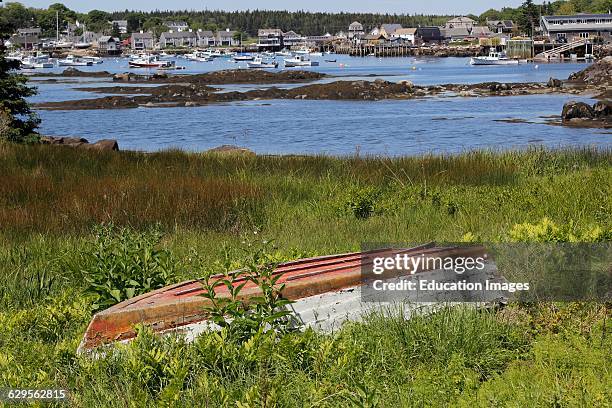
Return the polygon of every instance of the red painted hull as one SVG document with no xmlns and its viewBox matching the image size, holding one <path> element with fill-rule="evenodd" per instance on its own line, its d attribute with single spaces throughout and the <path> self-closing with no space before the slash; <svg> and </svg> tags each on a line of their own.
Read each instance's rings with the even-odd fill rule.
<svg viewBox="0 0 612 408">
<path fill-rule="evenodd" d="M 130 339 L 135 336 L 134 326 L 140 323 L 150 326 L 157 332 L 173 329 L 207 320 L 203 307 L 208 304 L 209 300 L 201 296 L 204 292 L 201 284 L 197 279 L 169 286 L 120 303 L 95 315 L 85 334 L 80 347 L 81 350 L 92 349 L 106 343 Z M 363 285 L 362 266 L 371 264 L 375 257 L 409 254 L 442 257 L 476 256 L 484 253 L 484 247 L 457 247 L 439 248 L 429 244 L 420 247 L 405 249 L 386 249 L 310 258 L 285 263 L 278 266 L 274 273 L 282 275 L 278 282 L 285 285 L 283 296 L 295 301 L 309 297 Z M 259 288 L 249 280 L 240 293 L 245 300 L 259 294 Z M 227 288 L 222 285 L 217 288 L 217 296 L 223 297 L 228 295 Z M 236 286 L 247 279 L 237 271 Z M 212 279 L 221 277 L 213 275 Z"/>
</svg>

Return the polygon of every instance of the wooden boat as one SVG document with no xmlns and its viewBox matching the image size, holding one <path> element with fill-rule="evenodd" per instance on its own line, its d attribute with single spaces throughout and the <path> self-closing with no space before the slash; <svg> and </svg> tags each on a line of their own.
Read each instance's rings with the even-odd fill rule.
<svg viewBox="0 0 612 408">
<path fill-rule="evenodd" d="M 286 284 L 282 295 L 295 302 L 289 305 L 303 325 L 326 331 L 334 330 L 347 320 L 359 320 L 366 310 L 361 297 L 361 288 L 365 283 L 362 267 L 372 266 L 374 258 L 404 254 L 415 256 L 454 258 L 485 255 L 486 251 L 481 246 L 463 247 L 435 247 L 432 243 L 418 247 L 402 249 L 385 249 L 326 256 L 298 260 L 281 264 L 275 269 L 274 274 L 281 274 L 278 284 Z M 108 343 L 130 340 L 135 336 L 134 326 L 139 323 L 148 326 L 158 333 L 179 332 L 184 334 L 188 340 L 192 340 L 199 334 L 213 328 L 203 308 L 210 303 L 203 295 L 204 290 L 199 280 L 191 280 L 166 287 L 124 301 L 96 314 L 90 323 L 79 347 L 79 352 L 87 351 Z M 246 300 L 261 293 L 259 288 L 246 278 L 241 271 L 236 271 L 235 286 L 247 281 L 239 295 Z M 217 296 L 228 297 L 227 288 L 223 285 L 216 288 Z M 401 275 L 385 276 L 385 279 L 397 278 Z M 428 269 L 422 268 L 414 272 L 425 273 Z M 221 279 L 224 275 L 216 275 L 211 280 Z"/>
<path fill-rule="evenodd" d="M 148 56 L 143 56 L 140 58 L 134 60 L 130 60 L 128 63 L 130 68 L 171 68 L 175 66 L 175 61 L 160 60 L 155 56 L 150 55 Z"/>
</svg>

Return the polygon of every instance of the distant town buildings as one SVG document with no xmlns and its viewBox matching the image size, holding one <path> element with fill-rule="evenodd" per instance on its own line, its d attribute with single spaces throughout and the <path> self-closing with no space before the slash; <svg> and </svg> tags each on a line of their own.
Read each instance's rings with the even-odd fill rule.
<svg viewBox="0 0 612 408">
<path fill-rule="evenodd" d="M 365 34 L 364 28 L 362 24 L 357 21 L 355 21 L 349 25 L 347 38 L 350 39 L 359 38 Z"/>
<path fill-rule="evenodd" d="M 493 33 L 504 34 L 509 34 L 514 32 L 515 28 L 514 22 L 511 20 L 487 20 L 487 24 L 489 28 Z"/>
<path fill-rule="evenodd" d="M 110 22 L 111 26 L 113 27 L 117 26 L 118 29 L 120 34 L 127 34 L 128 30 L 128 24 L 127 20 L 114 20 Z"/>
<path fill-rule="evenodd" d="M 98 50 L 101 55 L 116 55 L 121 53 L 121 43 L 120 39 L 109 36 L 102 36 L 97 39 Z"/>
<path fill-rule="evenodd" d="M 197 46 L 198 39 L 197 34 L 191 31 L 181 31 L 177 32 L 170 30 L 169 32 L 165 32 L 161 33 L 159 41 L 159 48 L 178 47 L 193 47 Z"/>
<path fill-rule="evenodd" d="M 470 29 L 478 23 L 474 20 L 468 17 L 462 16 L 458 17 L 456 17 L 448 21 L 447 22 L 444 27 L 445 28 L 447 29 L 460 28 Z"/>
<path fill-rule="evenodd" d="M 155 44 L 155 40 L 153 34 L 149 32 L 144 33 L 145 32 L 131 33 L 131 48 L 134 50 L 152 50 Z"/>
<path fill-rule="evenodd" d="M 612 14 L 580 14 L 569 16 L 542 16 L 540 22 L 543 35 L 547 36 L 556 41 L 566 41 L 570 42 L 579 39 L 586 39 L 598 37 L 607 42 L 612 41 Z"/>
<path fill-rule="evenodd" d="M 173 21 L 169 20 L 163 22 L 163 25 L 167 26 L 171 31 L 176 32 L 180 32 L 186 31 L 190 30 L 188 24 L 184 21 Z"/>
</svg>

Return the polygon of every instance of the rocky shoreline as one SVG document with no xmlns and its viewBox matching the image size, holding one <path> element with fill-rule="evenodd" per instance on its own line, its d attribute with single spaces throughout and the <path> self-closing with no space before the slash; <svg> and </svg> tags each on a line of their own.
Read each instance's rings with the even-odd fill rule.
<svg viewBox="0 0 612 408">
<path fill-rule="evenodd" d="M 371 81 L 364 80 L 350 81 L 343 80 L 321 83 L 313 83 L 287 89 L 274 86 L 264 89 L 222 92 L 211 85 L 235 84 L 271 84 L 312 82 L 329 76 L 324 74 L 306 71 L 287 71 L 275 72 L 248 70 L 229 70 L 193 75 L 159 75 L 145 76 L 128 73 L 112 75 L 113 80 L 118 83 L 156 83 L 160 86 L 146 86 L 120 85 L 108 87 L 77 88 L 78 90 L 112 95 L 98 98 L 42 103 L 35 105 L 37 109 L 54 110 L 123 109 L 143 107 L 193 107 L 216 103 L 244 101 L 282 99 L 317 100 L 360 100 L 367 101 L 413 99 L 433 97 L 476 97 L 550 94 L 557 93 L 579 95 L 588 94 L 606 102 L 610 97 L 612 86 L 612 57 L 607 57 L 581 71 L 571 75 L 567 80 L 551 79 L 546 83 L 510 83 L 490 82 L 474 84 L 449 84 L 430 86 L 418 86 L 407 80 L 394 82 L 378 79 Z M 607 118 L 587 116 L 589 126 L 607 126 Z M 570 126 L 580 126 L 583 121 L 569 119 L 561 123 Z M 72 71 L 67 76 L 74 76 L 76 72 Z"/>
</svg>

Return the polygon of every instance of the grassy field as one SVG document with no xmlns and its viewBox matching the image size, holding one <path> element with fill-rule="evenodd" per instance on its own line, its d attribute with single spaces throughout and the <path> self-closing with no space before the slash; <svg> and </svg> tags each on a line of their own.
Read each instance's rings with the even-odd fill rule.
<svg viewBox="0 0 612 408">
<path fill-rule="evenodd" d="M 240 266 L 244 236 L 273 240 L 275 247 L 269 255 L 279 260 L 356 250 L 369 242 L 482 241 L 610 241 L 612 237 L 612 151 L 583 148 L 558 150 L 535 149 L 519 152 L 468 152 L 459 155 L 393 158 L 294 156 L 279 157 L 196 154 L 172 151 L 149 154 L 130 152 L 92 152 L 60 147 L 0 145 L 0 325 L 0 387 L 69 388 L 73 406 L 231 406 L 244 407 L 301 406 L 610 406 L 612 377 L 609 305 L 580 303 L 512 305 L 498 312 L 456 308 L 406 321 L 394 314 L 369 316 L 364 323 L 347 324 L 337 333 L 260 334 L 243 343 L 224 332 L 205 335 L 192 345 L 175 338 L 158 339 L 143 329 L 137 340 L 97 360 L 76 355 L 76 348 L 98 302 L 89 289 L 107 255 L 116 250 L 130 259 L 124 270 L 134 271 L 144 250 L 163 258 L 162 273 L 152 271 L 163 285 L 213 272 L 226 253 L 234 256 L 235 267 Z M 110 223 L 110 243 L 102 249 L 96 226 Z"/>
</svg>

